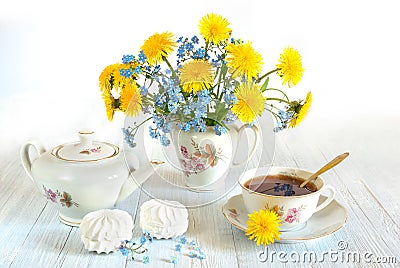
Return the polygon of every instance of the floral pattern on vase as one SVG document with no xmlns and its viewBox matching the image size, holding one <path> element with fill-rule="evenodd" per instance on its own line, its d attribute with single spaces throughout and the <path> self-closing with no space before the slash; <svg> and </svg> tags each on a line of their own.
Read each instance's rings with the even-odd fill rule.
<svg viewBox="0 0 400 268">
<path fill-rule="evenodd" d="M 192 139 L 191 140 L 191 145 L 193 146 L 194 152 L 193 154 L 188 153 L 188 149 L 182 145 L 180 148 L 180 152 L 183 157 L 179 160 L 181 160 L 183 169 L 186 176 L 190 176 L 192 174 L 197 174 L 203 171 L 209 167 L 213 167 L 217 166 L 218 160 L 222 158 L 222 149 L 220 148 L 217 150 L 215 146 L 211 143 L 208 143 L 203 146 L 201 146 Z"/>
<path fill-rule="evenodd" d="M 63 207 L 67 207 L 68 208 L 72 206 L 78 207 L 80 205 L 79 204 L 73 201 L 71 195 L 64 191 L 62 194 L 59 190 L 53 191 L 53 190 L 49 188 L 50 189 L 46 188 L 43 184 L 43 188 L 45 195 L 45 197 L 53 203 L 58 203 L 62 205 Z"/>
</svg>

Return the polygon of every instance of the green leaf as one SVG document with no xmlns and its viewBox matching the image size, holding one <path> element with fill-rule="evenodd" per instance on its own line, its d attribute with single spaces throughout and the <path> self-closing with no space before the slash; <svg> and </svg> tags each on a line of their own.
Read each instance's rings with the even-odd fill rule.
<svg viewBox="0 0 400 268">
<path fill-rule="evenodd" d="M 229 110 L 226 106 L 226 104 L 219 101 L 217 101 L 215 105 L 215 111 L 212 115 L 211 118 L 219 122 L 223 120 L 226 116 Z"/>
<path fill-rule="evenodd" d="M 221 121 L 218 121 L 213 118 L 212 119 L 209 115 L 208 118 L 204 118 L 204 122 L 205 121 L 207 126 L 212 126 L 219 125 L 226 128 L 228 131 L 229 129 L 229 127 Z"/>
<path fill-rule="evenodd" d="M 269 81 L 269 77 L 267 77 L 265 81 L 261 87 L 260 90 L 262 92 L 264 92 L 267 88 Z"/>
<path fill-rule="evenodd" d="M 225 76 L 228 70 L 228 68 L 224 63 L 221 67 L 221 73 L 224 77 Z"/>
<path fill-rule="evenodd" d="M 203 119 L 205 122 L 206 126 L 214 126 L 215 124 L 215 120 L 211 117 L 213 117 L 213 114 L 208 114 L 208 117 L 207 118 L 203 118 Z"/>
</svg>

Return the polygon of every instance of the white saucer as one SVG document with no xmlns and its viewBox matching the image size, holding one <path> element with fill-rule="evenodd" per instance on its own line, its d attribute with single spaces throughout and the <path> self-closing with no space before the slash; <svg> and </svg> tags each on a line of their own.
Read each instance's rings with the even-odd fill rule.
<svg viewBox="0 0 400 268">
<path fill-rule="evenodd" d="M 275 241 L 279 243 L 297 243 L 324 237 L 333 234 L 345 225 L 347 218 L 347 210 L 334 199 L 327 207 L 313 215 L 306 223 L 304 227 L 299 230 L 281 233 L 280 240 Z M 222 207 L 222 212 L 225 217 L 232 225 L 241 230 L 245 231 L 247 227 L 248 213 L 244 205 L 242 195 L 240 194 L 230 198 Z M 326 199 L 326 196 L 321 196 L 319 202 L 320 203 Z"/>
</svg>

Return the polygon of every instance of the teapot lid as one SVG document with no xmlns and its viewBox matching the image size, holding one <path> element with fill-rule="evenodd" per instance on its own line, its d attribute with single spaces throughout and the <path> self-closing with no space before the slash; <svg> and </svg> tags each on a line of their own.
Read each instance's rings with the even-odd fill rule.
<svg viewBox="0 0 400 268">
<path fill-rule="evenodd" d="M 119 149 L 117 146 L 104 142 L 93 141 L 94 136 L 94 132 L 85 130 L 79 132 L 79 141 L 66 144 L 60 145 L 54 148 L 51 152 L 52 155 L 61 160 L 72 162 L 91 162 L 98 161 L 111 158 L 119 154 Z"/>
</svg>

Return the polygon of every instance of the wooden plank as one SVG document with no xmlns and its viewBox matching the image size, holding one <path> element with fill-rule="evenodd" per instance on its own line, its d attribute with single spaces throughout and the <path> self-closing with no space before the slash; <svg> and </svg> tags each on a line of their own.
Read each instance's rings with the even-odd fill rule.
<svg viewBox="0 0 400 268">
<path fill-rule="evenodd" d="M 106 254 L 104 253 L 98 254 L 95 252 L 90 252 L 85 249 L 83 243 L 81 242 L 79 229 L 74 227 L 71 231 L 63 249 L 61 253 L 58 255 L 55 267 L 124 267 L 125 260 L 122 255 L 117 252 Z"/>
<path fill-rule="evenodd" d="M 34 264 L 38 267 L 55 266 L 58 256 L 62 251 L 69 236 L 72 228 L 64 225 L 62 226 L 58 219 L 58 214 L 55 208 L 49 203 L 40 215 L 27 236 L 25 241 L 20 244 L 20 250 L 18 257 L 13 262 L 10 267 L 26 267 Z"/>
<path fill-rule="evenodd" d="M 0 241 L 1 245 L 0 258 L 0 265 L 9 266 L 22 256 L 26 254 L 22 246 L 29 241 L 28 237 L 39 218 L 47 206 L 47 202 L 39 193 L 35 186 L 20 167 L 19 160 L 15 156 L 4 161 L 0 161 L 0 170 L 2 170 L 2 175 L 0 179 L 0 202 L 1 206 L 0 221 Z"/>
<path fill-rule="evenodd" d="M 226 201 L 225 200 L 220 200 L 212 204 L 197 208 L 191 209 L 191 222 L 189 232 L 202 246 L 207 257 L 202 263 L 202 267 L 222 267 L 227 266 L 234 267 L 239 265 L 236 256 L 236 249 L 232 235 L 231 228 L 227 223 L 221 212 L 222 204 Z"/>
</svg>

